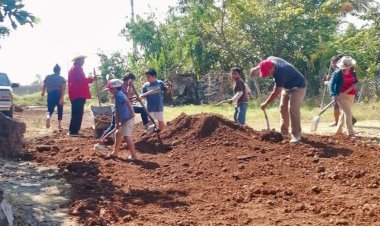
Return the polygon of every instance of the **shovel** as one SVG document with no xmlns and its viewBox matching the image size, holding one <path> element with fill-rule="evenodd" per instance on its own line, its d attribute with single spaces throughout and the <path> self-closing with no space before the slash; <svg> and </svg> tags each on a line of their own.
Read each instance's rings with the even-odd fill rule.
<svg viewBox="0 0 380 226">
<path fill-rule="evenodd" d="M 93 68 L 93 73 L 95 78 L 94 81 L 95 79 L 95 84 L 96 92 L 98 100 L 99 107 L 101 107 L 101 100 L 99 91 L 98 82 L 97 74 L 96 73 L 95 68 Z"/>
<path fill-rule="evenodd" d="M 155 120 L 148 111 L 141 99 L 142 94 L 141 96 L 139 96 L 139 95 L 134 85 L 132 84 L 131 86 L 136 97 L 140 97 L 139 98 L 136 98 L 141 105 L 143 109 L 149 118 L 152 122 L 154 126 L 154 130 L 156 133 L 158 139 L 161 144 L 163 144 L 163 140 L 162 142 L 159 132 L 160 134 L 160 131 L 156 124 Z M 161 91 L 160 88 L 159 91 Z M 156 93 L 158 92 L 156 91 L 155 91 Z M 152 94 L 151 92 L 150 94 Z"/>
<path fill-rule="evenodd" d="M 323 108 L 323 107 L 325 96 L 327 89 L 327 85 L 324 85 L 324 89 L 322 98 L 320 108 L 321 111 Z M 330 73 L 332 65 L 331 66 L 331 62 L 328 70 L 328 73 Z"/>
<path fill-rule="evenodd" d="M 268 117 L 266 112 L 265 109 L 263 110 L 266 122 L 268 132 L 270 129 L 270 127 Z"/>
<path fill-rule="evenodd" d="M 334 103 L 334 100 L 332 101 L 324 108 L 320 111 L 318 115 L 314 116 L 311 126 L 311 130 L 309 131 L 314 132 L 316 131 L 320 120 L 320 116 Z"/>
<path fill-rule="evenodd" d="M 320 111 L 318 115 L 314 116 L 311 126 L 311 130 L 309 131 L 314 132 L 317 130 L 320 119 L 320 117 L 334 102 L 334 100 L 332 101 L 324 108 Z M 357 84 L 358 83 L 355 83 L 346 90 L 344 91 L 345 95 L 347 93 L 354 88 Z"/>
<path fill-rule="evenodd" d="M 260 103 L 262 102 L 262 98 L 261 91 L 258 84 L 257 80 L 255 76 L 253 76 L 254 85 L 255 85 L 258 96 Z M 269 120 L 265 109 L 263 109 L 263 112 L 265 117 L 267 129 L 269 131 L 270 129 Z"/>
</svg>

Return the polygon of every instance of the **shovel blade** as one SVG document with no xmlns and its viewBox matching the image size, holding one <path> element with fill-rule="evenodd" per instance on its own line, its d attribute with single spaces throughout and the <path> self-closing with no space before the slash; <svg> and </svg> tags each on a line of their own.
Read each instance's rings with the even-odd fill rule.
<svg viewBox="0 0 380 226">
<path fill-rule="evenodd" d="M 311 130 L 309 131 L 314 132 L 317 130 L 320 119 L 320 116 L 315 116 L 313 119 L 311 126 Z"/>
</svg>

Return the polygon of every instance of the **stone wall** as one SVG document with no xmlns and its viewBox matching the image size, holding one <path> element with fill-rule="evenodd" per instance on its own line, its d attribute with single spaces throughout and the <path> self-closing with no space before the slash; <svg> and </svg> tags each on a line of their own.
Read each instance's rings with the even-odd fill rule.
<svg viewBox="0 0 380 226">
<path fill-rule="evenodd" d="M 200 99 L 198 91 L 198 83 L 196 79 L 194 74 L 174 74 L 174 73 L 167 79 L 172 82 L 172 90 L 170 98 L 168 102 L 173 105 L 195 104 L 200 104 Z"/>
<path fill-rule="evenodd" d="M 225 100 L 232 97 L 233 92 L 232 87 L 233 89 L 233 86 L 231 78 L 230 73 L 224 72 L 211 72 L 202 77 L 200 81 L 199 82 L 199 90 L 201 94 L 201 98 L 203 103 L 207 103 L 212 104 L 217 103 L 223 100 Z"/>
</svg>

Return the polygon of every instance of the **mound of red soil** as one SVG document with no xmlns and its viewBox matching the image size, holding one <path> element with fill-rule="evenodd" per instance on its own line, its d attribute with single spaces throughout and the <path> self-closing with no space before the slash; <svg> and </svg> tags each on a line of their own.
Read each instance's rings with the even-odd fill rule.
<svg viewBox="0 0 380 226">
<path fill-rule="evenodd" d="M 133 133 L 139 160 L 131 164 L 125 160 L 129 153 L 123 151 L 118 158 L 106 159 L 105 152 L 93 151 L 92 129 L 82 130 L 83 136 L 76 138 L 69 137 L 64 133 L 56 133 L 49 137 L 34 140 L 29 143 L 28 151 L 34 160 L 45 165 L 58 165 L 67 182 L 72 185 L 72 197 L 68 205 L 71 215 L 84 225 L 298 225 L 378 225 L 380 213 L 379 199 L 380 175 L 378 171 L 380 164 L 380 147 L 371 145 L 345 137 L 317 136 L 303 134 L 302 143 L 292 144 L 286 141 L 278 142 L 260 140 L 260 133 L 240 126 L 220 116 L 211 114 L 189 115 L 183 114 L 169 123 L 161 133 L 162 144 L 154 134 L 144 135 L 140 126 Z"/>
<path fill-rule="evenodd" d="M 170 141 L 174 144 L 180 144 L 186 146 L 193 146 L 202 143 L 224 144 L 250 138 L 249 136 L 253 134 L 253 130 L 245 128 L 234 122 L 227 119 L 220 115 L 202 113 L 204 114 L 188 115 L 183 113 L 172 121 L 168 123 L 168 126 L 162 131 L 161 136 L 164 140 Z"/>
</svg>

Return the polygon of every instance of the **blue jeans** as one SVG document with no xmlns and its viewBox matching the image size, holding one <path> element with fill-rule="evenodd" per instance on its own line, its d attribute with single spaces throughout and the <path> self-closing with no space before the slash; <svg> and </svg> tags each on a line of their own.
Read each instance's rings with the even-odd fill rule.
<svg viewBox="0 0 380 226">
<path fill-rule="evenodd" d="M 63 116 L 63 105 L 61 105 L 60 106 L 59 101 L 61 97 L 60 91 L 56 90 L 48 92 L 47 97 L 47 102 L 48 114 L 50 118 L 54 112 L 55 107 L 57 106 L 58 118 L 58 120 L 62 120 Z"/>
<path fill-rule="evenodd" d="M 133 108 L 135 113 L 137 113 L 141 114 L 141 117 L 143 125 L 147 125 L 149 121 L 148 122 L 148 117 L 146 113 L 143 108 L 144 107 L 134 105 Z"/>
<path fill-rule="evenodd" d="M 234 117 L 234 121 L 237 122 L 242 125 L 245 125 L 246 118 L 246 114 L 248 107 L 248 103 L 241 103 L 235 107 Z"/>
</svg>

